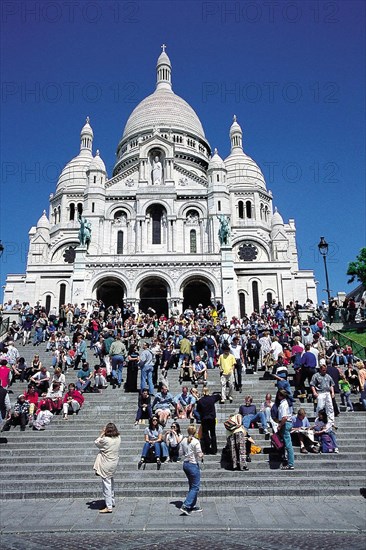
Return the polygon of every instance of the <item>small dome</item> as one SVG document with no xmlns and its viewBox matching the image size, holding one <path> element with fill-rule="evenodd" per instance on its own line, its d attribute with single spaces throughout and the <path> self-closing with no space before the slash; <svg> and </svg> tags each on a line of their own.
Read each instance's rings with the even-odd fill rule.
<svg viewBox="0 0 366 550">
<path fill-rule="evenodd" d="M 80 188 L 84 189 L 86 185 L 86 173 L 89 167 L 92 157 L 91 153 L 87 149 L 81 151 L 79 155 L 75 157 L 68 163 L 66 165 L 62 171 L 58 180 L 57 191 L 63 189 L 67 186 L 69 188 Z"/>
<path fill-rule="evenodd" d="M 275 211 L 272 217 L 271 222 L 271 226 L 272 228 L 276 226 L 283 226 L 284 224 L 283 218 L 282 217 L 279 213 L 277 209 L 277 207 L 275 207 Z"/>
<path fill-rule="evenodd" d="M 101 171 L 105 173 L 106 173 L 106 168 L 104 163 L 101 157 L 100 158 L 100 153 L 98 149 L 95 156 L 91 162 L 88 168 L 88 171 L 94 170 L 95 171 Z"/>
<path fill-rule="evenodd" d="M 90 125 L 90 120 L 88 116 L 86 119 L 86 122 L 81 131 L 81 135 L 88 135 L 92 137 L 93 137 L 93 131 Z"/>
<path fill-rule="evenodd" d="M 250 184 L 254 186 L 259 186 L 266 189 L 266 185 L 265 180 L 260 168 L 252 158 L 247 155 L 239 148 L 235 148 L 231 154 L 224 160 L 227 171 L 227 178 L 228 186 L 238 184 L 243 185 Z"/>
<path fill-rule="evenodd" d="M 233 122 L 230 128 L 230 136 L 231 136 L 235 133 L 240 132 L 242 135 L 242 129 L 240 125 L 238 123 L 236 117 L 236 115 L 234 115 L 233 120 Z"/>
<path fill-rule="evenodd" d="M 164 50 L 160 55 L 157 61 L 157 67 L 162 64 L 169 65 L 171 68 L 171 64 L 170 59 Z"/>
<path fill-rule="evenodd" d="M 208 170 L 220 169 L 224 169 L 226 170 L 225 164 L 224 162 L 218 153 L 218 151 L 215 147 L 214 154 L 209 161 Z"/>
<path fill-rule="evenodd" d="M 37 230 L 40 229 L 45 229 L 49 230 L 50 228 L 50 224 L 46 214 L 46 211 L 44 210 L 42 215 L 39 219 L 37 223 Z"/>
</svg>

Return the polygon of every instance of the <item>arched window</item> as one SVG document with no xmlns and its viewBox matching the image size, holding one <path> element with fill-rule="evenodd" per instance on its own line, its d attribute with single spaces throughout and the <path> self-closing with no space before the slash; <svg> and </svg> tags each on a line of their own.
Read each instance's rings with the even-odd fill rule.
<svg viewBox="0 0 366 550">
<path fill-rule="evenodd" d="M 244 205 L 243 201 L 239 201 L 238 204 L 238 215 L 239 219 L 243 219 L 244 217 Z"/>
<path fill-rule="evenodd" d="M 249 218 L 247 219 L 252 218 L 252 205 L 251 201 L 246 201 L 246 217 Z"/>
<path fill-rule="evenodd" d="M 71 203 L 69 209 L 69 213 L 70 211 L 69 217 L 70 221 L 73 221 L 75 218 L 75 204 L 73 203 Z"/>
<path fill-rule="evenodd" d="M 239 302 L 240 314 L 240 318 L 242 318 L 244 317 L 246 313 L 245 308 L 245 294 L 242 292 L 240 292 L 239 295 Z"/>
<path fill-rule="evenodd" d="M 197 253 L 197 239 L 196 230 L 192 229 L 190 231 L 190 253 L 193 254 Z"/>
<path fill-rule="evenodd" d="M 60 224 L 61 220 L 61 207 L 59 204 L 58 209 L 58 221 Z"/>
<path fill-rule="evenodd" d="M 263 220 L 264 218 L 264 208 L 263 203 L 260 203 L 260 219 Z"/>
<path fill-rule="evenodd" d="M 117 236 L 117 254 L 119 255 L 123 254 L 123 240 L 124 234 L 123 236 L 123 231 L 118 231 Z"/>
<path fill-rule="evenodd" d="M 252 286 L 253 301 L 253 305 L 254 311 L 259 313 L 259 300 L 258 287 L 258 283 L 257 281 L 253 281 Z"/>
<path fill-rule="evenodd" d="M 265 221 L 269 221 L 268 220 L 269 211 L 267 205 L 264 210 L 264 217 Z"/>
<path fill-rule="evenodd" d="M 148 209 L 147 213 L 151 216 L 152 238 L 152 244 L 162 244 L 162 226 L 163 218 L 165 211 L 161 205 L 153 205 Z"/>
<path fill-rule="evenodd" d="M 66 292 L 66 285 L 67 284 L 63 283 L 61 285 L 60 283 L 59 300 L 59 307 L 60 307 L 65 304 Z"/>
<path fill-rule="evenodd" d="M 83 207 L 82 203 L 78 203 L 77 206 L 78 217 L 79 216 L 81 216 L 83 211 Z"/>
<path fill-rule="evenodd" d="M 272 299 L 272 294 L 271 292 L 267 292 L 267 301 L 268 305 L 271 305 L 272 303 L 273 297 Z"/>
<path fill-rule="evenodd" d="M 51 297 L 52 296 L 48 295 L 46 297 L 45 305 L 46 313 L 48 314 L 51 308 Z"/>
<path fill-rule="evenodd" d="M 55 208 L 53 212 L 54 222 L 54 224 L 57 224 L 57 209 Z"/>
</svg>

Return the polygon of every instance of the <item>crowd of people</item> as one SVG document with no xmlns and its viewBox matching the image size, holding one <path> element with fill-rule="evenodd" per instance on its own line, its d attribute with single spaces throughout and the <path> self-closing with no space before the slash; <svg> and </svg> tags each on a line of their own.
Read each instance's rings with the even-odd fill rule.
<svg viewBox="0 0 366 550">
<path fill-rule="evenodd" d="M 280 302 L 264 303 L 260 312 L 241 318 L 227 318 L 223 304 L 186 308 L 182 314 L 173 310 L 170 316 L 158 315 L 151 308 L 147 313 L 138 312 L 129 304 L 107 308 L 100 300 L 90 304 L 68 304 L 48 312 L 39 302 L 34 306 L 18 302 L 5 305 L 4 311 L 19 311 L 19 320 L 11 322 L 6 340 L 0 343 L 0 404 L 4 431 L 17 424 L 23 432 L 27 424 L 38 430 L 44 429 L 54 415 L 60 414 L 66 420 L 70 414 L 77 414 L 83 405 L 86 393 L 103 391 L 109 388 L 139 394 L 135 425 L 147 422 L 139 467 L 152 458 L 160 469 L 162 462 L 179 460 L 179 449 L 182 438 L 179 421 L 187 419 L 193 425 L 200 424 L 199 436 L 204 454 L 217 454 L 216 425 L 216 404 L 232 403 L 235 392 L 242 393 L 243 378 L 261 373 L 275 384 L 275 399 L 268 393 L 261 404 L 254 405 L 252 395 L 245 396 L 239 410 L 233 411 L 227 426 L 227 452 L 234 467 L 247 470 L 253 443 L 253 426 L 259 426 L 266 438 L 276 435 L 283 450 L 284 469 L 294 469 L 293 439 L 297 437 L 301 452 L 337 452 L 335 419 L 339 414 L 338 394 L 349 412 L 354 412 L 356 396 L 366 411 L 366 364 L 356 358 L 351 347 L 347 346 L 342 349 L 336 339 L 326 340 L 327 309 L 324 303 L 316 309 L 310 301 L 302 306 L 296 302 L 283 306 Z M 29 365 L 19 351 L 27 343 L 36 347 L 43 345 L 49 356 L 49 363 L 44 366 L 36 352 Z M 29 383 L 12 408 L 7 390 L 18 380 Z M 302 402 L 314 399 L 317 417 L 313 427 L 309 424 Z M 182 385 L 179 393 L 173 395 L 169 388 L 174 379 Z M 303 306 L 311 313 L 307 321 L 301 321 L 300 311 Z M 66 386 L 66 376 L 75 370 L 75 382 Z M 210 394 L 208 385 L 220 384 L 221 391 Z M 87 359 L 88 347 L 95 360 L 92 368 Z M 290 384 L 289 367 L 293 367 L 293 385 Z M 295 404 L 298 398 L 300 407 L 296 413 Z"/>
</svg>

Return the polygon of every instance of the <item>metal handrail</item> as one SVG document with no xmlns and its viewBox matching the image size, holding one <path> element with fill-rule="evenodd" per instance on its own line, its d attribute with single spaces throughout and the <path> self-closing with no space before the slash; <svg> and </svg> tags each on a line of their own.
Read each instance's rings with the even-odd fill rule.
<svg viewBox="0 0 366 550">
<path fill-rule="evenodd" d="M 10 318 L 8 317 L 5 319 L 1 319 L 0 324 L 0 339 L 5 334 L 8 332 L 10 324 Z"/>
<path fill-rule="evenodd" d="M 336 338 L 340 346 L 344 346 L 348 345 L 351 346 L 355 356 L 359 357 L 361 359 L 366 359 L 366 348 L 354 340 L 344 335 L 340 332 L 331 328 L 327 327 L 327 337 L 329 341 L 332 337 Z"/>
</svg>

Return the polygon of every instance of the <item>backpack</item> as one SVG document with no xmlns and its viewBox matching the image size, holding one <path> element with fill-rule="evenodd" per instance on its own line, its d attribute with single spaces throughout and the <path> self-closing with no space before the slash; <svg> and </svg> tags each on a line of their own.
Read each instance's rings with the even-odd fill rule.
<svg viewBox="0 0 366 550">
<path fill-rule="evenodd" d="M 321 447 L 322 453 L 333 453 L 335 448 L 332 438 L 327 434 L 323 434 L 321 437 Z"/>
<path fill-rule="evenodd" d="M 237 419 L 237 415 L 231 415 L 224 423 L 224 428 L 230 432 L 236 431 L 234 430 L 238 428 L 242 425 L 238 423 Z"/>
</svg>

